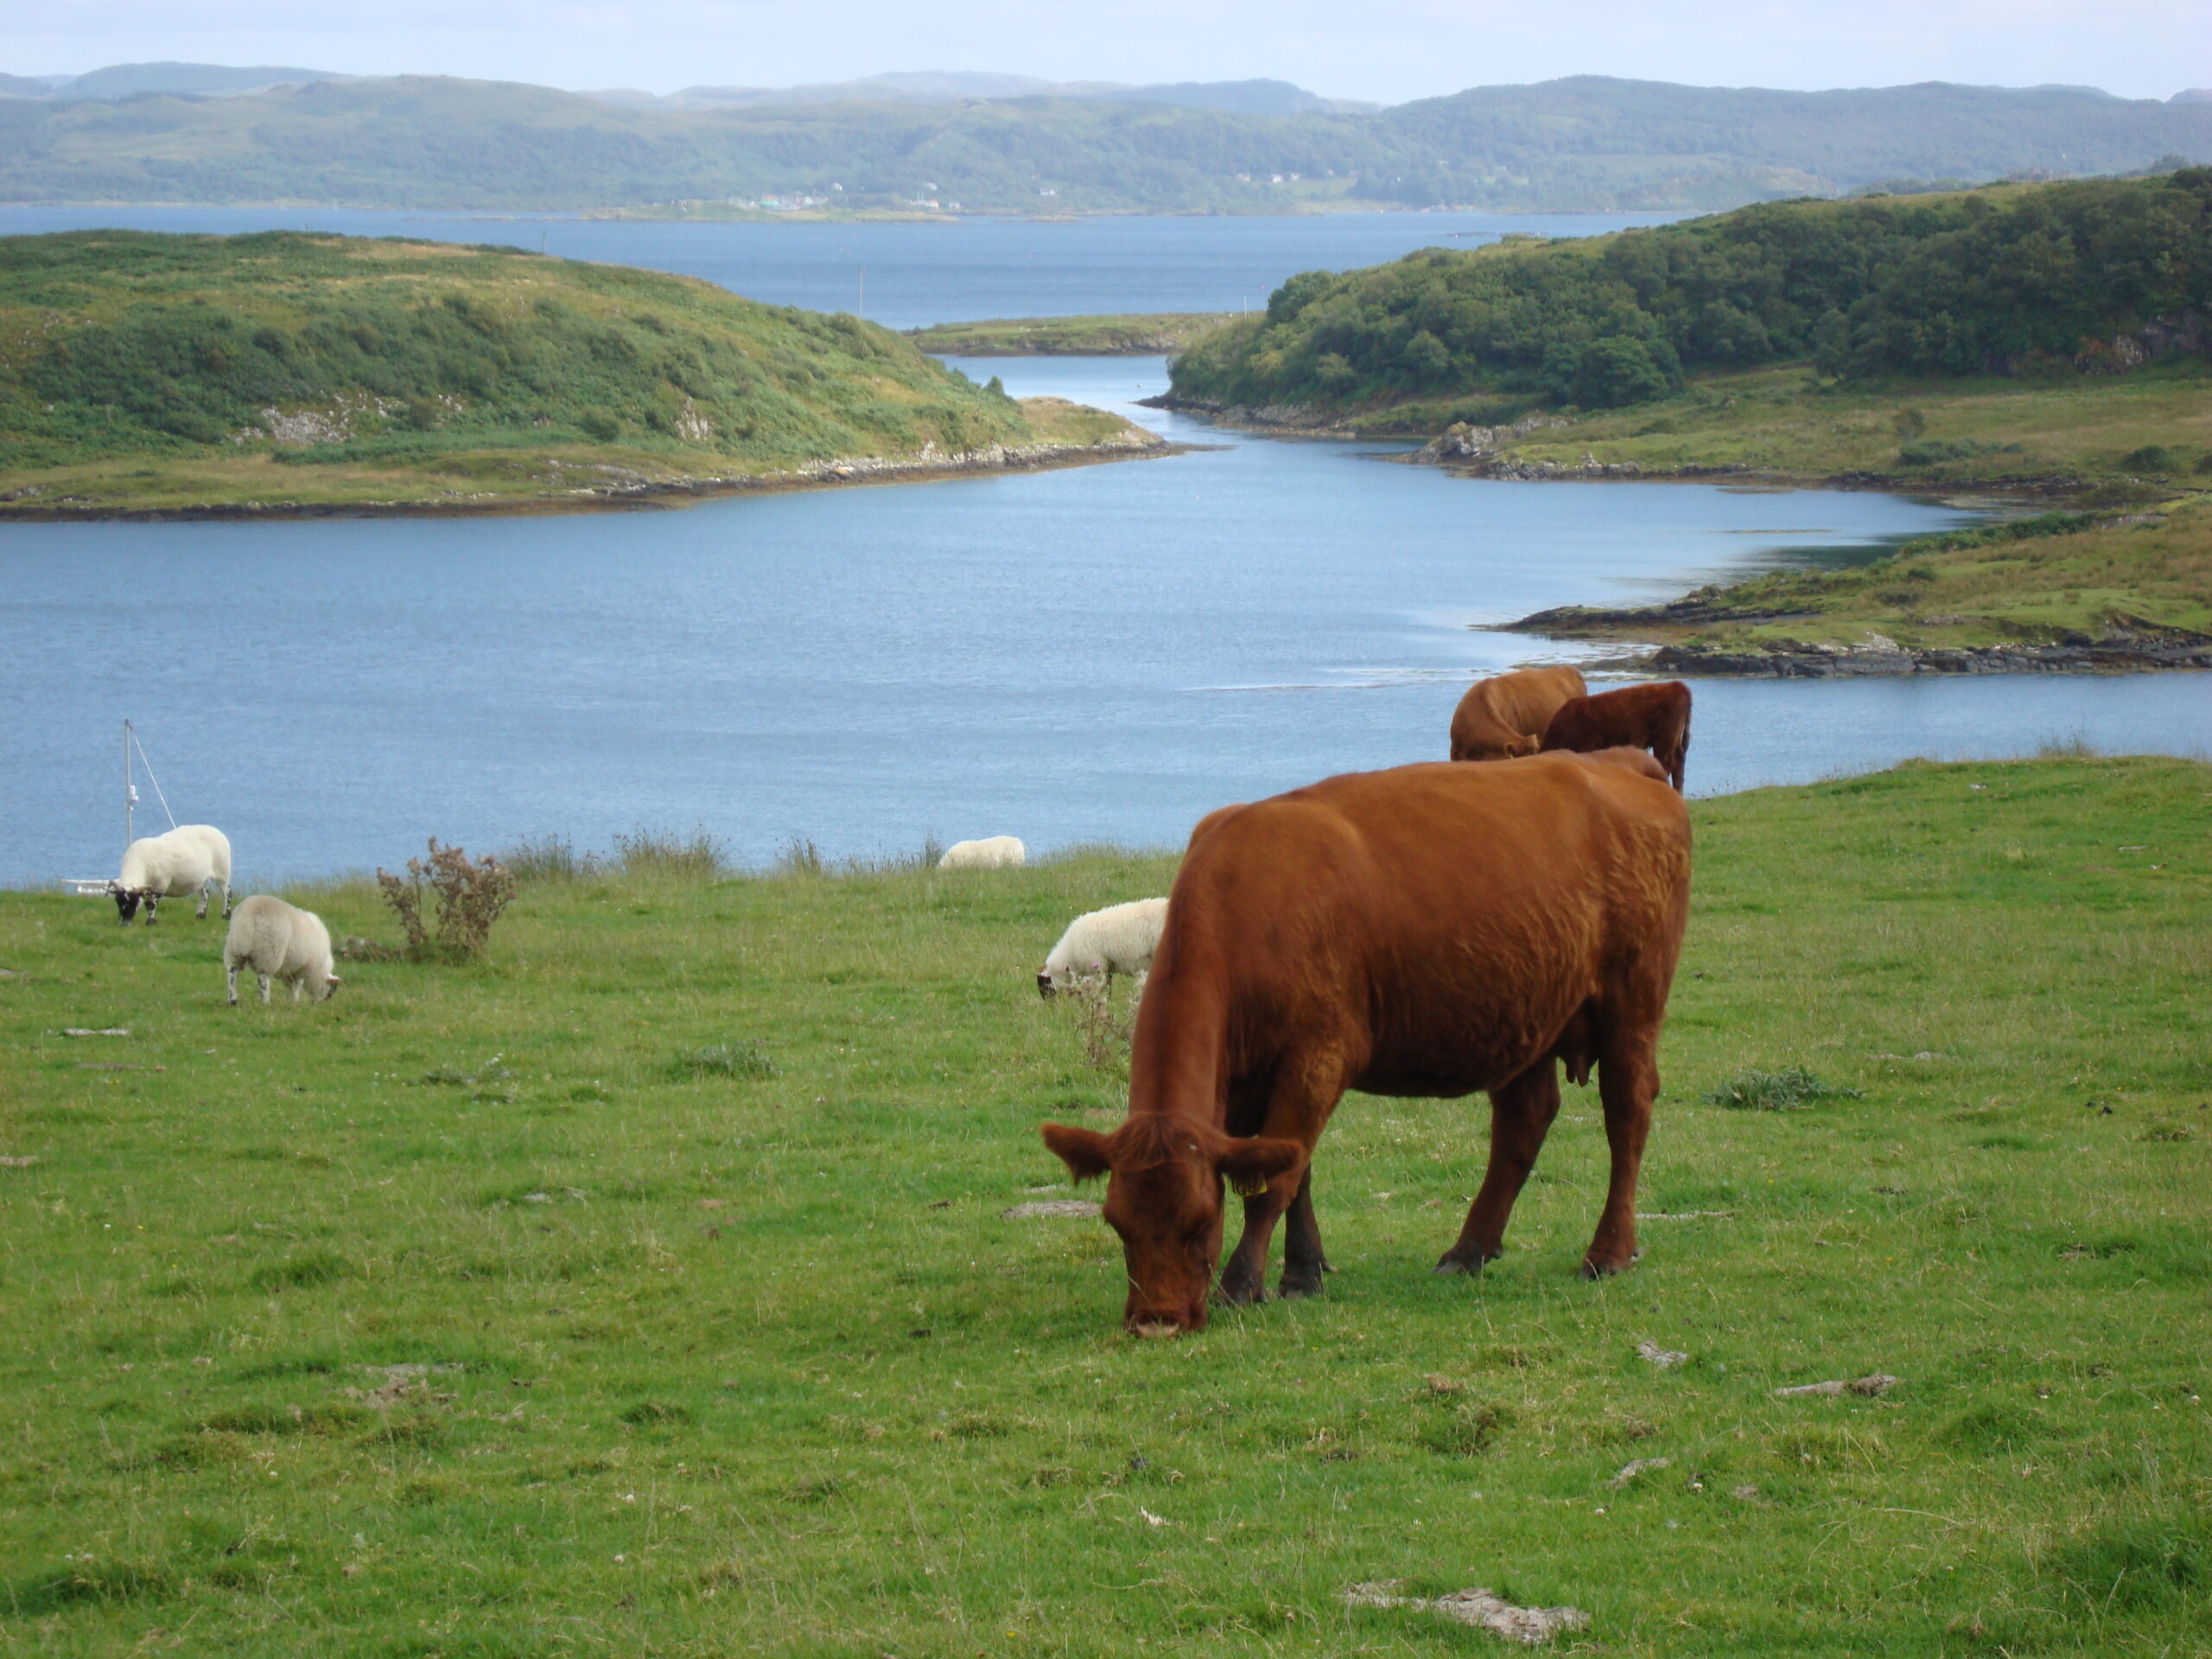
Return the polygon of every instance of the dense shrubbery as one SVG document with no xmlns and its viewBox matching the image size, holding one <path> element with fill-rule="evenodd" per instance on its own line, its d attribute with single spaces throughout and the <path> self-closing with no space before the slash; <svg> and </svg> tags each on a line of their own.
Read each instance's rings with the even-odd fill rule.
<svg viewBox="0 0 2212 1659">
<path fill-rule="evenodd" d="M 1173 365 L 1177 395 L 1255 404 L 1308 400 L 1340 404 L 1479 390 L 1529 392 L 1589 409 L 1642 402 L 1680 387 L 1685 373 L 1811 358 L 1829 375 L 2010 373 L 2102 353 L 2153 318 L 2212 304 L 2212 168 L 2146 179 L 2005 188 L 1948 196 L 1763 204 L 1695 222 L 1568 243 L 1517 238 L 1471 253 L 1427 250 L 1385 267 L 1294 276 L 1270 298 L 1266 315 L 1203 340 Z"/>
<path fill-rule="evenodd" d="M 404 459 L 455 448 L 587 442 L 718 450 L 751 461 L 969 446 L 1021 436 L 1019 411 L 925 357 L 899 335 L 855 319 L 760 305 L 678 277 L 517 253 L 276 233 L 226 238 L 92 232 L 0 240 L 0 429 L 20 466 L 141 450 L 181 450 L 267 432 L 267 410 L 306 416 L 287 431 L 294 459 Z"/>
</svg>

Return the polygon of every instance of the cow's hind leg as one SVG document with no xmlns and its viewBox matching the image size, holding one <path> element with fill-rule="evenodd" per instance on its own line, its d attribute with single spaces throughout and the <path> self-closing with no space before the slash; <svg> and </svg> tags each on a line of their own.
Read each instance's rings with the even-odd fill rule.
<svg viewBox="0 0 2212 1659">
<path fill-rule="evenodd" d="M 1294 1221 L 1291 1240 L 1287 1243 L 1286 1280 L 1301 1287 L 1309 1275 L 1318 1282 L 1319 1240 L 1306 1186 L 1307 1165 L 1278 1177 L 1261 1192 L 1245 1198 L 1243 1230 L 1221 1273 L 1221 1300 L 1234 1306 L 1265 1300 L 1264 1276 L 1269 1245 L 1275 1224 L 1305 1196 L 1303 1224 Z M 1287 1059 L 1275 1076 L 1259 1134 L 1297 1141 L 1311 1150 L 1343 1092 L 1343 1068 L 1333 1058 L 1309 1057 Z"/>
<path fill-rule="evenodd" d="M 1597 1278 L 1625 1270 L 1637 1258 L 1634 1207 L 1637 1185 L 1659 1082 L 1656 1062 L 1656 1024 L 1608 1033 L 1599 1064 L 1599 1085 L 1611 1157 L 1610 1179 L 1605 1206 L 1581 1269 L 1585 1278 Z"/>
<path fill-rule="evenodd" d="M 1478 1273 L 1484 1264 L 1503 1254 L 1503 1236 L 1514 1205 L 1560 1107 L 1556 1062 L 1549 1054 L 1518 1077 L 1492 1092 L 1491 1150 L 1485 1175 L 1455 1244 L 1438 1261 L 1436 1273 Z"/>
</svg>

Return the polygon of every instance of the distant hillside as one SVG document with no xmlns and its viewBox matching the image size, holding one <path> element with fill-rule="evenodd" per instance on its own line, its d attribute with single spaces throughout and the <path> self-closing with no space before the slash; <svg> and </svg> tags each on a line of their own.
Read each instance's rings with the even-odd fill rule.
<svg viewBox="0 0 2212 1659">
<path fill-rule="evenodd" d="M 1272 294 L 1265 315 L 1235 321 L 1200 340 L 1172 365 L 1174 398 L 1190 404 L 1351 410 L 1487 394 L 1592 410 L 1641 403 L 1681 390 L 1686 374 L 1812 359 L 1824 374 L 1844 378 L 2120 372 L 2172 352 L 2202 359 L 2212 342 L 2212 168 L 2147 179 L 2012 186 L 1955 194 L 1764 204 L 1675 225 L 1570 241 L 1517 238 L 1473 251 L 1426 251 L 1369 270 L 1303 273 Z"/>
<path fill-rule="evenodd" d="M 265 66 L 245 67 L 167 61 L 112 66 L 79 75 L 34 78 L 0 76 L 0 93 L 71 99 L 115 99 L 148 92 L 219 96 L 259 90 L 276 86 L 348 78 L 328 72 L 298 67 Z"/>
<path fill-rule="evenodd" d="M 2013 91 L 1940 85 L 1816 93 L 1696 88 L 1586 77 L 1528 86 L 1484 88 L 1379 111 L 1305 109 L 1299 89 L 1266 82 L 1007 98 L 715 104 L 698 88 L 696 107 L 640 105 L 508 83 L 407 77 L 292 85 L 222 98 L 141 91 L 129 100 L 0 97 L 0 201 L 288 202 L 499 211 L 590 210 L 699 201 L 786 204 L 800 196 L 855 210 L 932 202 L 969 212 L 1284 212 L 1361 206 L 1450 205 L 1508 210 L 1713 209 L 1796 194 L 1832 194 L 1893 181 L 2129 172 L 2161 162 L 2212 162 L 2212 102 L 2125 100 L 2082 88 Z"/>
<path fill-rule="evenodd" d="M 130 503 L 151 494 L 306 500 L 421 496 L 427 479 L 448 494 L 569 496 L 608 480 L 773 475 L 844 457 L 930 460 L 1039 440 L 1025 406 L 943 367 L 900 335 L 857 319 L 759 304 L 693 278 L 499 250 L 283 232 L 227 238 L 92 232 L 0 239 L 0 502 L 32 505 Z M 1100 415 L 1084 442 L 1116 442 L 1122 423 Z"/>
</svg>

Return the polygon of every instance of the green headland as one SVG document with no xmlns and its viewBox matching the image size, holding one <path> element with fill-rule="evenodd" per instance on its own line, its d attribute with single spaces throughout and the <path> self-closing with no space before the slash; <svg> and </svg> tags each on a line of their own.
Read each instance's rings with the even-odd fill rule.
<svg viewBox="0 0 2212 1659">
<path fill-rule="evenodd" d="M 1870 631 L 1918 648 L 2147 643 L 2180 650 L 2189 666 L 2212 646 L 2212 578 L 2199 499 L 2212 484 L 2212 169 L 2154 176 L 1857 200 L 1772 203 L 1682 224 L 1573 242 L 1517 237 L 1474 251 L 1427 251 L 1367 271 L 1303 274 L 1271 296 L 1266 315 L 1228 321 L 1175 359 L 1169 404 L 1264 427 L 1428 438 L 1417 459 L 1492 480 L 1694 479 L 1832 484 L 1984 496 L 2103 512 L 2060 535 L 1914 549 L 1909 587 L 1891 567 L 1834 576 L 1796 575 L 1645 613 L 1550 613 L 1532 621 L 1564 632 L 1726 648 L 1774 641 L 1862 645 Z M 1680 672 L 1720 664 L 1693 652 L 1661 664 Z M 2058 655 L 2042 666 L 2116 666 Z"/>
<path fill-rule="evenodd" d="M 695 279 L 485 247 L 281 232 L 226 238 L 101 232 L 0 239 L 0 514 L 510 509 L 676 499 L 715 491 L 918 475 L 974 467 L 1046 465 L 1158 451 L 1158 441 L 1116 417 L 1048 398 L 1021 404 L 944 368 L 894 332 L 855 319 L 756 303 Z"/>
<path fill-rule="evenodd" d="M 2212 1614 L 2212 769 L 2179 760 L 2057 759 L 1897 771 L 1693 802 L 1699 866 L 1640 1201 L 1641 1263 L 1603 1284 L 1574 1276 L 1606 1179 L 1595 1093 L 1572 1089 L 1497 1262 L 1478 1280 L 1433 1276 L 1484 1163 L 1481 1103 L 1347 1097 L 1317 1154 L 1313 1193 L 1335 1272 L 1322 1299 L 1222 1311 L 1201 1336 L 1153 1344 L 1121 1334 L 1122 1253 L 1099 1220 L 1007 1212 L 1075 1194 L 1036 1135 L 1046 1118 L 1110 1127 L 1124 1111 L 1127 1063 L 1109 1030 L 1034 992 L 1036 964 L 1071 914 L 1168 889 L 1173 857 L 1096 852 L 991 874 L 904 868 L 737 875 L 642 839 L 596 869 L 540 857 L 475 966 L 353 960 L 329 1004 L 224 1007 L 219 922 L 121 930 L 105 901 L 0 893 L 0 1196 L 10 1339 L 0 1351 L 0 1631 L 56 1659 L 129 1652 L 343 1653 L 1284 1654 L 1505 1651 L 1425 1611 L 1346 1607 L 1348 1588 L 1388 1579 L 1423 1597 L 1484 1585 L 1516 1604 L 1583 1609 L 1593 1649 L 1655 1656 L 2193 1653 Z M 372 885 L 287 889 L 344 937 L 397 938 Z M 1898 1381 L 1875 1397 L 1777 1395 L 1878 1373 Z"/>
</svg>

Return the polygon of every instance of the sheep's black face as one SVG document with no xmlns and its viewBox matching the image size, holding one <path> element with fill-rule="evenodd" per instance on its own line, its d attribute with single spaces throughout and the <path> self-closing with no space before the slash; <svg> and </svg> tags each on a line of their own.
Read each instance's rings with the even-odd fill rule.
<svg viewBox="0 0 2212 1659">
<path fill-rule="evenodd" d="M 1040 969 L 1037 976 L 1037 982 L 1040 998 L 1050 1000 L 1056 993 L 1056 988 L 1052 974 L 1047 970 Z"/>
<path fill-rule="evenodd" d="M 126 925 L 133 919 L 143 895 L 137 890 L 117 887 L 112 892 L 119 913 L 119 923 Z"/>
</svg>

